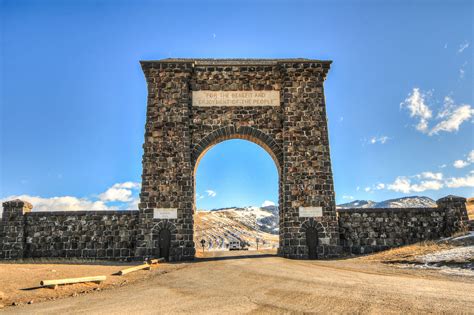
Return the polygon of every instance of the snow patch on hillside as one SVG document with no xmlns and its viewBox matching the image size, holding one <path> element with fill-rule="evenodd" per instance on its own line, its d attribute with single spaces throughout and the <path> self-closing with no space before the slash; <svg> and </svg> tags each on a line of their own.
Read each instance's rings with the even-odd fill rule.
<svg viewBox="0 0 474 315">
<path fill-rule="evenodd" d="M 428 197 L 420 196 L 412 196 L 408 197 L 404 197 L 377 202 L 370 200 L 356 200 L 351 202 L 338 205 L 337 208 L 341 209 L 356 208 L 407 208 L 430 207 L 437 207 L 436 202 L 432 199 Z"/>
</svg>

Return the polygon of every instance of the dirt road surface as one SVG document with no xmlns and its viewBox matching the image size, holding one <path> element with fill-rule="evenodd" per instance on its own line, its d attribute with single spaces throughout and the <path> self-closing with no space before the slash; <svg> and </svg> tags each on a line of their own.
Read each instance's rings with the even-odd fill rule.
<svg viewBox="0 0 474 315">
<path fill-rule="evenodd" d="M 124 314 L 191 313 L 195 314 L 278 313 L 314 312 L 319 313 L 454 313 L 474 314 L 474 278 L 450 276 L 434 272 L 398 268 L 378 262 L 372 262 L 360 258 L 334 261 L 296 261 L 265 255 L 249 258 L 236 256 L 230 257 L 215 257 L 211 259 L 201 259 L 195 262 L 179 264 L 181 268 L 176 268 L 167 273 L 157 274 L 148 279 L 115 289 L 103 291 L 76 297 L 4 309 L 4 314 L 50 314 L 57 313 L 80 314 Z"/>
</svg>

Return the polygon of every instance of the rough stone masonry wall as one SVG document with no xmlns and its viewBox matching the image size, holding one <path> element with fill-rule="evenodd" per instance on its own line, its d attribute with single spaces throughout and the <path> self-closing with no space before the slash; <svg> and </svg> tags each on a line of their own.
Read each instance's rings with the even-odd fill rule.
<svg viewBox="0 0 474 315">
<path fill-rule="evenodd" d="M 52 212 L 31 212 L 31 205 L 20 201 L 14 201 L 3 204 L 5 210 L 2 219 L 2 224 L 0 228 L 0 259 L 13 259 L 45 257 L 69 257 L 103 259 L 129 259 L 134 256 L 138 211 L 74 211 Z M 28 211 L 21 211 L 25 204 Z"/>
<path fill-rule="evenodd" d="M 454 233 L 467 230 L 467 212 L 464 198 L 451 196 L 437 200 L 437 208 L 395 208 L 339 209 L 338 213 L 341 241 L 344 251 L 355 254 L 365 254 L 426 240 L 430 240 L 452 235 Z"/>
<path fill-rule="evenodd" d="M 4 211 L 0 225 L 0 259 L 19 259 L 31 257 L 70 257 L 104 259 L 139 259 L 143 257 L 135 255 L 136 240 L 138 234 L 138 211 L 96 211 L 52 212 L 31 212 L 32 205 L 19 199 L 3 203 Z M 344 251 L 355 254 L 364 254 L 413 243 L 448 236 L 461 231 L 466 231 L 468 221 L 465 198 L 450 196 L 437 200 L 437 208 L 338 209 L 338 216 L 340 236 Z M 318 230 L 320 239 L 324 237 L 324 226 L 321 222 L 310 220 L 303 224 L 303 228 L 314 225 Z M 159 224 L 166 225 L 170 223 L 161 221 Z M 321 247 L 317 249 L 321 252 L 325 249 Z"/>
<path fill-rule="evenodd" d="M 341 255 L 339 243 L 339 232 L 336 215 L 336 209 L 334 189 L 329 147 L 326 108 L 323 84 L 330 67 L 330 63 L 309 62 L 305 63 L 289 63 L 281 63 L 283 110 L 283 142 L 284 162 L 282 174 L 284 179 L 283 202 L 283 207 L 286 211 L 281 214 L 280 235 L 280 246 L 279 251 L 282 256 L 292 258 L 308 258 L 308 252 L 305 231 L 308 226 L 315 225 L 318 230 L 318 257 L 332 258 Z M 299 217 L 298 207 L 322 207 L 322 217 L 311 219 Z"/>
<path fill-rule="evenodd" d="M 193 239 L 194 190 L 194 169 L 199 156 L 215 143 L 232 138 L 243 138 L 260 144 L 272 155 L 280 171 L 280 242 L 279 255 L 290 258 L 308 258 L 305 229 L 316 224 L 321 238 L 318 249 L 319 257 L 334 257 L 340 254 L 338 226 L 336 216 L 323 85 L 331 62 L 301 59 L 293 60 L 282 59 L 270 60 L 221 60 L 171 59 L 167 60 L 141 62 L 147 80 L 148 94 L 147 119 L 144 148 L 142 185 L 139 226 L 136 256 L 158 255 L 157 236 L 161 227 L 166 226 L 177 233 L 172 234 L 170 260 L 185 260 L 194 258 L 195 246 Z M 192 102 L 192 91 L 250 91 L 273 90 L 280 91 L 280 106 L 234 106 L 193 107 Z M 319 207 L 323 208 L 323 216 L 312 220 L 299 217 L 299 207 Z M 153 208 L 177 208 L 177 219 L 153 219 Z"/>
</svg>

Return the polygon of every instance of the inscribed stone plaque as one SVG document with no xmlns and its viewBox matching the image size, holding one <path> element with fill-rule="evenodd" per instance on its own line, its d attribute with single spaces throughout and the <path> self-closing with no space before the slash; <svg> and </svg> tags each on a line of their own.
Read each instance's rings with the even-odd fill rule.
<svg viewBox="0 0 474 315">
<path fill-rule="evenodd" d="M 299 217 L 322 217 L 322 207 L 299 207 Z"/>
<path fill-rule="evenodd" d="M 153 211 L 153 218 L 156 219 L 177 219 L 177 208 L 155 208 Z"/>
<path fill-rule="evenodd" d="M 280 106 L 280 91 L 192 91 L 192 105 L 195 106 L 207 107 L 220 106 Z"/>
</svg>

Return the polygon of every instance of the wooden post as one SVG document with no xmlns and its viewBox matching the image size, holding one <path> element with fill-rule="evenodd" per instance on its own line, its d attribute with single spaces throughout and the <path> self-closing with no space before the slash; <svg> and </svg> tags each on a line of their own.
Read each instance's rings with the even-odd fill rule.
<svg viewBox="0 0 474 315">
<path fill-rule="evenodd" d="M 69 284 L 77 283 L 92 282 L 99 283 L 106 280 L 106 276 L 94 276 L 96 277 L 91 277 L 71 278 L 62 279 L 50 280 L 42 280 L 40 283 L 41 286 L 48 287 L 52 287 L 57 288 L 58 285 Z"/>
<path fill-rule="evenodd" d="M 166 261 L 165 258 L 159 258 L 157 259 L 152 259 L 148 260 L 149 265 L 150 264 L 154 264 L 163 263 Z"/>
<path fill-rule="evenodd" d="M 148 270 L 152 269 L 151 268 L 151 266 L 147 263 L 145 263 L 145 264 L 128 268 L 121 270 L 117 273 L 120 275 L 124 275 L 135 271 L 147 269 Z"/>
</svg>

